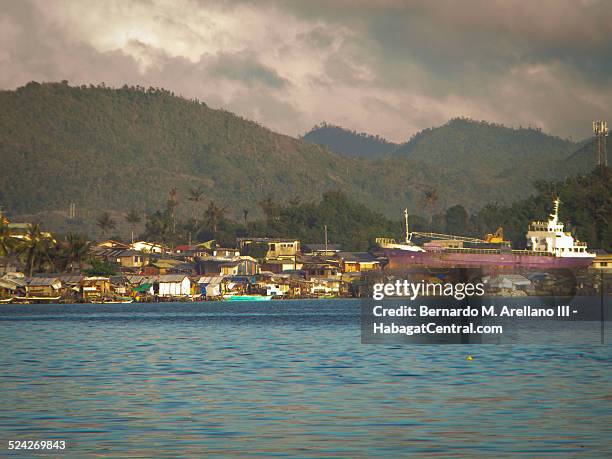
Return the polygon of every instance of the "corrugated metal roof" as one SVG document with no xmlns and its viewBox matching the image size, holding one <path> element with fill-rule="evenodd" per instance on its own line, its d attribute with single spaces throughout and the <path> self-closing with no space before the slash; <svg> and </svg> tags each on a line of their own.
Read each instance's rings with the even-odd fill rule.
<svg viewBox="0 0 612 459">
<path fill-rule="evenodd" d="M 63 283 L 70 284 L 77 284 L 81 282 L 83 278 L 83 276 L 79 275 L 62 275 L 61 277 L 60 275 L 60 279 Z"/>
<path fill-rule="evenodd" d="M 0 279 L 0 288 L 3 288 L 9 290 L 13 290 L 18 289 L 19 285 L 11 280 L 5 279 Z"/>
<path fill-rule="evenodd" d="M 60 279 L 56 277 L 54 278 L 37 277 L 33 277 L 29 279 L 28 285 L 33 286 L 53 286 L 51 285 L 58 283 L 62 284 L 61 283 Z"/>
<path fill-rule="evenodd" d="M 340 252 L 336 255 L 340 258 L 345 261 L 354 262 L 377 262 L 378 260 L 373 255 L 368 252 Z"/>
<path fill-rule="evenodd" d="M 159 282 L 162 283 L 167 283 L 182 282 L 184 278 L 188 277 L 187 276 L 183 274 L 166 274 L 164 275 L 160 275 L 159 278 Z"/>
<path fill-rule="evenodd" d="M 197 281 L 198 284 L 218 284 L 222 282 L 225 278 L 225 276 L 202 276 L 204 277 L 200 277 Z"/>
</svg>

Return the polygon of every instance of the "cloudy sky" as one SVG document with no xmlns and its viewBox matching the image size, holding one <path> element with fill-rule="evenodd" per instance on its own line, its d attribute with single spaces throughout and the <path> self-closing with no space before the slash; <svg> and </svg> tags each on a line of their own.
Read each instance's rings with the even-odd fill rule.
<svg viewBox="0 0 612 459">
<path fill-rule="evenodd" d="M 593 0 L 476 0 L 472 1 L 316 0 L 296 1 L 100 0 L 0 0 L 0 89 L 13 89 L 30 81 L 68 81 L 72 84 L 99 83 L 121 87 L 124 83 L 163 87 L 190 98 L 196 97 L 213 107 L 223 107 L 286 134 L 300 135 L 321 120 L 403 141 L 422 128 L 443 124 L 451 117 L 464 116 L 518 126 L 537 126 L 557 135 L 576 139 L 588 136 L 592 119 L 612 119 L 612 2 Z"/>
</svg>

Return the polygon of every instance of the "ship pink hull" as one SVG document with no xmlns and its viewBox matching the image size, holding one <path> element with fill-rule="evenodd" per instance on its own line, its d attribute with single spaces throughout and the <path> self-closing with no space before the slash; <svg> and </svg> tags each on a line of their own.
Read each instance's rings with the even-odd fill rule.
<svg viewBox="0 0 612 459">
<path fill-rule="evenodd" d="M 448 268 L 457 268 L 461 267 L 472 268 L 477 268 L 481 267 L 517 269 L 523 268 L 528 269 L 572 269 L 585 268 L 591 265 L 593 258 L 541 256 L 537 255 L 527 255 L 511 253 L 465 253 L 431 252 L 413 252 L 394 249 L 383 250 L 389 261 L 387 269 L 398 270 L 413 267 Z"/>
</svg>

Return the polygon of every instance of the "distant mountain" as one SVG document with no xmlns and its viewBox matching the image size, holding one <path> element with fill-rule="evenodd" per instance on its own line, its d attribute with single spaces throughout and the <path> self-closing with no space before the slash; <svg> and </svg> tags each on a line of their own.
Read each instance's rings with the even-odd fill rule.
<svg viewBox="0 0 612 459">
<path fill-rule="evenodd" d="M 378 136 L 348 130 L 341 127 L 323 123 L 314 127 L 302 137 L 303 139 L 316 144 L 328 147 L 332 151 L 351 157 L 372 158 L 393 152 L 397 148 L 396 144 Z"/>
<path fill-rule="evenodd" d="M 76 203 L 77 217 L 91 223 L 104 210 L 115 212 L 116 220 L 132 208 L 144 212 L 165 207 L 171 189 L 176 188 L 179 214 L 202 218 L 205 209 L 211 199 L 238 220 L 247 208 L 251 219 L 261 214 L 259 203 L 268 196 L 281 203 L 298 198 L 301 202 L 318 201 L 325 190 L 342 190 L 352 199 L 393 218 L 406 206 L 414 213 L 430 214 L 457 203 L 473 211 L 489 202 L 508 203 L 534 192 L 533 181 L 540 179 L 558 179 L 592 168 L 594 162 L 585 155 L 572 162 L 566 161 L 578 144 L 546 135 L 533 129 L 514 129 L 468 120 L 454 120 L 443 126 L 423 131 L 399 148 L 381 139 L 367 144 L 385 146 L 386 154 L 370 159 L 342 155 L 308 141 L 281 135 L 226 111 L 212 109 L 202 102 L 180 98 L 163 89 L 134 87 L 111 89 L 102 85 L 73 87 L 65 83 L 32 83 L 13 91 L 0 91 L 0 204 L 14 215 L 50 211 L 55 221 L 64 217 L 70 204 Z M 202 189 L 200 202 L 189 200 L 190 190 Z"/>
<path fill-rule="evenodd" d="M 584 144 L 549 135 L 536 128 L 512 128 L 496 124 L 462 118 L 455 118 L 442 126 L 421 131 L 395 151 L 396 155 L 426 164 L 442 168 L 459 179 L 472 176 L 486 177 L 490 179 L 491 189 L 487 190 L 483 200 L 489 199 L 494 195 L 512 193 L 512 189 L 532 190 L 533 183 L 538 180 L 553 180 L 591 171 L 595 165 L 594 160 L 585 155 L 572 161 L 567 160 Z M 498 196 L 495 200 L 506 201 L 503 197 Z"/>
<path fill-rule="evenodd" d="M 536 128 L 511 128 L 501 125 L 461 118 L 456 118 L 442 126 L 422 131 L 398 148 L 394 153 L 409 156 L 411 159 L 434 165 L 441 165 L 459 171 L 468 171 L 479 169 L 504 173 L 512 169 L 531 169 L 535 166 L 542 166 L 560 158 L 569 157 L 580 145 L 574 142 L 549 135 Z"/>
</svg>

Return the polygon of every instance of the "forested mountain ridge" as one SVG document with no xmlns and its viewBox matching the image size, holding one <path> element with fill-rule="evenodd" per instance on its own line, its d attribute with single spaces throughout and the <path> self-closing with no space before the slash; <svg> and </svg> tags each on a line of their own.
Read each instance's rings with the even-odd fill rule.
<svg viewBox="0 0 612 459">
<path fill-rule="evenodd" d="M 346 161 L 321 147 L 278 134 L 223 110 L 213 110 L 201 102 L 182 99 L 165 90 L 137 88 L 108 89 L 102 86 L 74 87 L 59 83 L 47 84 L 31 83 L 14 91 L 0 91 L 0 157 L 6 169 L 0 178 L 0 202 L 17 212 L 37 211 L 48 208 L 65 208 L 70 201 L 82 208 L 118 209 L 154 207 L 165 201 L 168 191 L 175 186 L 184 193 L 187 189 L 202 187 L 205 197 L 219 200 L 227 205 L 238 205 L 237 194 L 254 200 L 256 196 L 283 191 L 307 198 L 319 197 L 321 190 L 346 187 L 357 193 L 346 181 Z"/>
<path fill-rule="evenodd" d="M 489 202 L 508 203 L 533 192 L 532 182 L 538 179 L 561 179 L 576 172 L 553 166 L 566 157 L 571 144 L 552 137 L 549 143 L 560 147 L 540 155 L 543 162 L 517 153 L 512 161 L 471 161 L 476 167 L 455 166 L 455 162 L 428 154 L 423 145 L 443 146 L 458 141 L 427 132 L 421 133 L 409 154 L 390 154 L 375 159 L 351 158 L 336 154 L 327 148 L 277 133 L 223 110 L 212 109 L 202 102 L 181 98 L 163 89 L 135 87 L 112 89 L 102 85 L 73 87 L 65 83 L 32 83 L 13 91 L 0 91 L 0 204 L 15 215 L 54 210 L 66 211 L 71 203 L 75 203 L 80 217 L 91 220 L 105 210 L 122 214 L 133 208 L 142 213 L 166 206 L 171 190 L 176 189 L 177 212 L 185 216 L 201 214 L 210 200 L 227 209 L 228 215 L 238 219 L 247 209 L 252 219 L 261 215 L 259 202 L 268 196 L 281 203 L 293 200 L 316 202 L 326 190 L 342 190 L 354 200 L 395 219 L 405 206 L 428 215 L 458 203 L 473 211 Z M 466 150 L 445 148 L 447 155 L 464 156 Z M 472 131 L 477 123 L 468 121 L 463 130 Z M 192 200 L 189 193 L 199 189 L 199 199 Z M 431 131 L 443 132 L 445 126 Z"/>
<path fill-rule="evenodd" d="M 442 126 L 425 129 L 417 133 L 404 143 L 395 144 L 377 136 L 351 131 L 338 126 L 322 123 L 304 135 L 304 139 L 329 148 L 333 151 L 349 156 L 375 158 L 392 154 L 435 166 L 443 164 L 448 171 L 471 173 L 477 171 L 493 174 L 507 173 L 517 167 L 517 162 L 528 162 L 533 166 L 542 166 L 574 156 L 576 151 L 584 147 L 585 142 L 578 142 L 549 135 L 536 128 L 513 128 L 498 124 L 472 120 L 468 118 L 454 118 Z M 594 165 L 592 158 L 580 157 L 580 161 L 574 165 L 582 172 L 588 172 Z"/>
<path fill-rule="evenodd" d="M 512 127 L 464 118 L 454 118 L 442 126 L 424 129 L 405 142 L 385 151 L 372 156 L 377 163 L 386 163 L 390 171 L 394 170 L 406 161 L 424 168 L 433 168 L 444 173 L 445 177 L 464 189 L 474 185 L 486 190 L 485 201 L 509 202 L 508 198 L 517 197 L 516 191 L 521 189 L 533 191 L 533 183 L 539 180 L 553 180 L 591 171 L 595 164 L 592 142 L 578 142 L 549 135 L 536 128 Z M 304 138 L 315 139 L 321 144 L 335 151 L 333 142 L 328 142 L 322 134 L 328 132 L 350 134 L 353 142 L 362 142 L 361 148 L 365 148 L 365 142 L 379 139 L 365 134 L 357 134 L 339 127 L 323 124 L 309 133 Z M 387 147 L 395 145 L 388 142 Z"/>
<path fill-rule="evenodd" d="M 301 138 L 305 140 L 327 147 L 333 151 L 344 155 L 352 157 L 373 158 L 394 152 L 397 149 L 398 145 L 379 136 L 351 131 L 341 127 L 325 123 L 315 126 Z"/>
<path fill-rule="evenodd" d="M 457 168 L 466 169 L 477 167 L 488 167 L 499 170 L 512 166 L 518 160 L 529 160 L 568 157 L 579 147 L 578 143 L 543 133 L 539 128 L 514 128 L 483 121 L 477 121 L 466 118 L 455 118 L 441 126 L 423 130 L 398 147 L 396 154 L 408 155 L 413 159 L 435 164 L 446 160 L 453 159 Z"/>
</svg>

